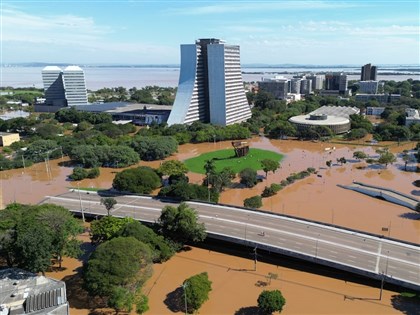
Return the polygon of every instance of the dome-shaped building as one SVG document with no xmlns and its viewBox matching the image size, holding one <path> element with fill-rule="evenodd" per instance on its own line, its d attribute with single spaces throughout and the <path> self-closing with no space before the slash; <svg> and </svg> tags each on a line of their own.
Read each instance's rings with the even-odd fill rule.
<svg viewBox="0 0 420 315">
<path fill-rule="evenodd" d="M 323 106 L 308 114 L 304 115 L 294 116 L 290 118 L 289 117 L 289 121 L 296 126 L 298 130 L 306 129 L 306 128 L 318 126 L 325 126 L 329 128 L 336 134 L 340 134 L 348 132 L 350 129 L 351 125 L 349 116 L 353 114 L 357 114 L 361 111 L 359 109 L 354 107 L 334 106 Z"/>
</svg>

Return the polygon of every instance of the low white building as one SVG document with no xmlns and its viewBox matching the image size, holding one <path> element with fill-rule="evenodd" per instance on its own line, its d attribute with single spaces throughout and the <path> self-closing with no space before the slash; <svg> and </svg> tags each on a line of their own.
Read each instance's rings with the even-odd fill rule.
<svg viewBox="0 0 420 315">
<path fill-rule="evenodd" d="M 65 282 L 42 276 L 39 276 L 33 273 L 18 269 L 6 269 L 0 270 L 0 314 L 11 314 L 56 315 L 69 315 L 69 306 L 66 293 L 66 287 Z"/>
<path fill-rule="evenodd" d="M 299 129 L 303 129 L 311 127 L 320 126 L 324 126 L 328 127 L 336 134 L 340 134 L 345 133 L 350 130 L 351 123 L 350 122 L 350 115 L 357 114 L 361 111 L 357 107 L 334 106 L 323 106 L 306 115 L 301 115 L 292 117 L 288 120 L 293 124 Z"/>
<path fill-rule="evenodd" d="M 409 108 L 405 110 L 406 116 L 405 126 L 410 126 L 411 124 L 420 123 L 420 115 L 418 110 L 410 108 Z"/>
</svg>

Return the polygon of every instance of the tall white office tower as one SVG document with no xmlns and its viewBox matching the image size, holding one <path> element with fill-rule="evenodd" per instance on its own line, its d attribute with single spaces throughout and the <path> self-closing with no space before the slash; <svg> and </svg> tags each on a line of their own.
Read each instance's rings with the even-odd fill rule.
<svg viewBox="0 0 420 315">
<path fill-rule="evenodd" d="M 63 74 L 63 79 L 65 92 L 65 96 L 67 100 L 67 106 L 72 107 L 70 106 L 86 105 L 88 104 L 87 93 L 85 82 L 84 72 L 80 67 L 76 66 L 69 66 L 64 69 Z"/>
<path fill-rule="evenodd" d="M 168 120 L 168 125 L 189 123 L 200 121 L 224 126 L 244 121 L 251 117 L 251 111 L 244 90 L 240 65 L 240 53 L 239 46 L 233 45 L 227 45 L 221 39 L 198 39 L 195 45 L 181 45 L 181 68 L 178 89 L 174 105 Z"/>
<path fill-rule="evenodd" d="M 42 78 L 44 87 L 45 95 L 45 101 L 46 105 L 53 106 L 58 106 L 62 107 L 66 106 L 65 92 L 62 77 L 62 71 L 59 67 L 55 66 L 46 66 L 42 71 Z"/>
</svg>

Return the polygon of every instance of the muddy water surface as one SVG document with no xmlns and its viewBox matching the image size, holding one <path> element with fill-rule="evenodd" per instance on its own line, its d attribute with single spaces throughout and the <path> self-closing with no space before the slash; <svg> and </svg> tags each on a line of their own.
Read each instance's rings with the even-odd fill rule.
<svg viewBox="0 0 420 315">
<path fill-rule="evenodd" d="M 242 206 L 244 198 L 260 194 L 267 184 L 278 183 L 292 173 L 311 167 L 318 169 L 318 174 L 296 182 L 279 192 L 276 196 L 263 199 L 263 209 L 276 212 L 344 226 L 377 234 L 381 234 L 416 243 L 420 243 L 420 215 L 406 208 L 340 188 L 338 184 L 349 184 L 355 181 L 387 187 L 415 196 L 417 190 L 411 183 L 420 177 L 415 173 L 402 171 L 404 164 L 401 159 L 386 168 L 374 166 L 352 159 L 354 150 L 362 150 L 372 157 L 377 157 L 374 148 L 363 146 L 348 147 L 336 144 L 278 140 L 274 141 L 258 137 L 249 141 L 251 147 L 273 150 L 285 154 L 281 168 L 275 174 L 269 173 L 268 177 L 252 189 L 229 189 L 222 193 L 220 202 Z M 258 263 L 257 272 L 252 271 L 254 261 L 196 248 L 179 254 L 168 262 L 155 266 L 154 275 L 145 288 L 150 300 L 150 314 L 168 314 L 172 313 L 164 302 L 168 294 L 178 289 L 184 279 L 202 271 L 207 271 L 213 284 L 210 300 L 200 309 L 200 314 L 232 314 L 241 308 L 252 315 L 258 295 L 264 287 L 255 285 L 266 280 L 265 276 L 270 272 L 277 273 L 280 279 L 272 281 L 268 288 L 279 288 L 288 300 L 284 314 L 391 314 L 400 313 L 390 304 L 394 293 L 385 290 L 382 301 L 375 300 L 379 293 L 377 288 L 268 264 Z M 47 195 L 56 195 L 64 192 L 70 187 L 77 187 L 76 183 L 66 180 L 72 169 L 65 165 L 66 160 L 58 159 L 48 164 L 40 163 L 24 170 L 0 171 L 4 205 L 14 201 L 25 203 L 38 203 Z M 179 152 L 170 158 L 184 160 L 205 152 L 232 147 L 229 142 L 180 145 Z M 102 169 L 99 179 L 87 179 L 79 183 L 80 187 L 110 188 L 117 169 Z M 80 269 L 81 263 L 76 260 L 66 259 L 64 273 L 52 273 L 53 277 L 71 277 Z M 86 302 L 72 301 L 72 314 L 89 314 Z M 203 175 L 189 173 L 190 182 L 201 183 Z M 395 147 L 391 149 L 394 153 L 413 148 L 411 144 L 405 147 Z M 139 163 L 139 165 L 159 166 L 160 161 Z M 349 161 L 342 166 L 335 160 L 343 156 Z M 333 165 L 330 169 L 324 163 L 332 159 Z M 348 300 L 345 296 L 357 297 Z M 366 165 L 365 169 L 357 168 Z"/>
</svg>

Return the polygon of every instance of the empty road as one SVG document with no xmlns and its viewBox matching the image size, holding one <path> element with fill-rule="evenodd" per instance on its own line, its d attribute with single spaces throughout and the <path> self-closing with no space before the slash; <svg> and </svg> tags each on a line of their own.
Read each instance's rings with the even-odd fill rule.
<svg viewBox="0 0 420 315">
<path fill-rule="evenodd" d="M 264 249 L 304 259 L 378 279 L 384 278 L 388 282 L 414 289 L 420 291 L 420 245 L 409 244 L 367 234 L 283 216 L 231 207 L 195 202 L 187 202 L 191 207 L 197 210 L 200 222 L 204 223 L 209 236 Z M 126 195 L 114 197 L 118 202 L 112 211 L 112 215 L 120 217 L 128 217 L 147 222 L 155 222 L 160 215 L 161 209 L 166 205 L 177 206 L 177 203 L 163 202 L 152 198 Z M 49 196 L 41 203 L 51 203 L 63 206 L 74 212 L 79 212 L 82 206 L 85 214 L 102 216 L 106 214 L 106 208 L 99 202 L 101 197 L 94 193 L 79 192 L 77 190 L 58 196 Z"/>
</svg>

